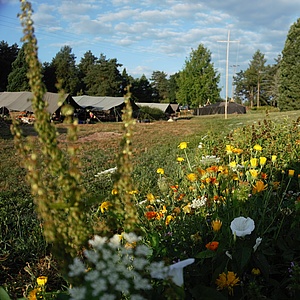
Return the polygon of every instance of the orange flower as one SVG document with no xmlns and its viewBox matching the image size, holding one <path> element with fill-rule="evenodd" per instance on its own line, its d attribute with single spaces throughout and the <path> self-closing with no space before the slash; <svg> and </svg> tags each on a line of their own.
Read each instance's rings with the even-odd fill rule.
<svg viewBox="0 0 300 300">
<path fill-rule="evenodd" d="M 206 244 L 206 248 L 212 251 L 216 251 L 218 249 L 219 243 L 220 242 L 215 241 L 211 241 L 213 242 L 210 242 Z"/>
<path fill-rule="evenodd" d="M 262 172 L 261 173 L 261 178 L 265 180 L 269 177 L 268 176 L 266 173 Z"/>
<path fill-rule="evenodd" d="M 178 192 L 178 187 L 180 186 L 176 185 L 171 185 L 170 187 L 173 191 L 174 193 Z"/>
<path fill-rule="evenodd" d="M 179 201 L 180 201 L 184 198 L 185 194 L 181 193 L 181 195 L 180 193 L 176 199 Z"/>
<path fill-rule="evenodd" d="M 216 280 L 216 283 L 218 287 L 218 290 L 228 289 L 229 295 L 233 296 L 233 287 L 237 285 L 240 280 L 234 272 L 228 271 L 227 274 L 223 272 L 219 276 Z"/>
<path fill-rule="evenodd" d="M 233 150 L 232 148 L 232 152 L 239 155 L 240 154 L 244 151 L 243 150 L 238 148 L 234 148 Z"/>
<path fill-rule="evenodd" d="M 260 180 L 258 181 L 257 181 L 255 185 L 254 185 L 252 190 L 253 194 L 258 193 L 263 191 L 267 188 L 267 184 L 264 184 L 264 182 Z"/>
<path fill-rule="evenodd" d="M 208 173 L 209 172 L 217 172 L 218 170 L 218 166 L 211 166 L 206 169 Z"/>
<path fill-rule="evenodd" d="M 151 220 L 156 218 L 157 216 L 157 212 L 151 211 L 147 212 L 146 211 L 145 215 L 148 220 Z"/>
</svg>

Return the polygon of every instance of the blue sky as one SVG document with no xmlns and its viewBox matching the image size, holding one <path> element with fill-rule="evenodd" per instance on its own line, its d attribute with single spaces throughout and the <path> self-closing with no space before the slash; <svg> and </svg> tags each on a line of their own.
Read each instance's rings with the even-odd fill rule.
<svg viewBox="0 0 300 300">
<path fill-rule="evenodd" d="M 283 49 L 287 34 L 290 27 L 300 16 L 299 0 L 197 0 L 87 0 L 83 1 L 73 0 L 31 0 L 34 12 L 33 16 L 39 50 L 39 59 L 43 62 L 50 62 L 63 45 L 67 45 L 71 47 L 78 63 L 88 49 L 98 58 L 102 52 L 108 58 L 115 58 L 123 65 L 121 69 L 126 68 L 127 73 L 138 79 L 144 73 L 149 79 L 153 71 L 163 71 L 169 75 L 173 74 L 181 70 L 192 49 L 196 49 L 201 44 L 211 52 L 215 69 L 221 74 L 220 86 L 223 88 L 220 96 L 225 97 L 226 41 L 230 30 L 229 63 L 229 83 L 228 92 L 230 97 L 231 89 L 231 79 L 234 72 L 247 69 L 249 63 L 255 51 L 259 49 L 265 56 L 267 63 L 272 64 Z M 0 40 L 4 40 L 10 45 L 14 43 L 21 45 L 22 30 L 17 15 L 20 11 L 20 4 L 18 0 L 0 0 Z"/>
</svg>

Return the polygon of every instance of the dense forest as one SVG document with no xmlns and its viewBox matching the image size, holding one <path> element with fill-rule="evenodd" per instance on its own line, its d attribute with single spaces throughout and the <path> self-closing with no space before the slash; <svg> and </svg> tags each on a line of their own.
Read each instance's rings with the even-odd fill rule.
<svg viewBox="0 0 300 300">
<path fill-rule="evenodd" d="M 212 103 L 224 100 L 220 98 L 220 92 L 219 83 L 220 77 L 211 60 L 211 52 L 204 45 L 200 44 L 197 49 L 193 49 L 185 62 L 183 69 L 170 76 L 163 71 L 153 71 L 151 78 L 147 78 L 144 74 L 139 78 L 133 78 L 116 58 L 108 58 L 103 53 L 97 58 L 91 51 L 87 51 L 78 64 L 70 46 L 63 46 L 50 62 L 42 62 L 41 67 L 45 86 L 48 92 L 57 92 L 58 84 L 65 92 L 75 96 L 79 95 L 102 96 L 123 96 L 126 92 L 126 87 L 130 86 L 132 97 L 136 102 L 176 103 L 194 108 L 205 105 L 208 101 Z M 289 29 L 284 48 L 281 55 L 274 59 L 274 64 L 268 65 L 264 54 L 258 49 L 253 55 L 246 70 L 239 71 L 233 79 L 234 91 L 233 97 L 236 102 L 253 107 L 270 105 L 278 107 L 282 110 L 291 110 L 300 109 L 300 62 L 298 58 L 300 54 L 300 41 L 299 37 L 300 25 L 300 18 Z M 7 91 L 25 91 L 29 90 L 27 75 L 28 66 L 25 60 L 24 50 L 26 43 L 20 49 L 17 44 L 10 45 L 4 41 L 0 41 L 0 61 L 2 70 L 0 76 L 0 92 Z"/>
</svg>

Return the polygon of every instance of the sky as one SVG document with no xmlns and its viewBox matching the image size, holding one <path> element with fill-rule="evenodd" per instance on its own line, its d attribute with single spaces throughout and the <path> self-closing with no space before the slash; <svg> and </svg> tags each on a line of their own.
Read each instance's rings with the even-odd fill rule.
<svg viewBox="0 0 300 300">
<path fill-rule="evenodd" d="M 186 61 L 189 57 L 193 49 L 196 50 L 200 44 L 210 51 L 215 70 L 221 75 L 220 83 L 221 95 L 225 99 L 227 85 L 228 97 L 232 92 L 232 78 L 235 73 L 247 69 L 254 54 L 257 50 L 264 54 L 268 64 L 274 64 L 276 59 L 282 52 L 290 26 L 300 17 L 300 9 L 299 0 L 152 0 L 87 0 L 83 1 L 73 0 L 32 0 L 33 16 L 35 32 L 38 42 L 38 55 L 41 62 L 51 62 L 62 47 L 67 45 L 71 47 L 78 64 L 86 51 L 91 51 L 96 58 L 103 54 L 109 59 L 116 58 L 121 65 L 120 71 L 126 68 L 127 73 L 135 78 L 140 78 L 143 74 L 150 80 L 153 71 L 163 71 L 169 76 L 183 69 Z M 20 11 L 20 2 L 16 0 L 0 0 L 0 41 L 4 40 L 10 45 L 16 43 L 21 46 L 22 29 L 17 15 Z M 226 74 L 228 74 L 228 83 L 226 86 Z M 228 64 L 228 72 L 225 71 Z"/>
</svg>

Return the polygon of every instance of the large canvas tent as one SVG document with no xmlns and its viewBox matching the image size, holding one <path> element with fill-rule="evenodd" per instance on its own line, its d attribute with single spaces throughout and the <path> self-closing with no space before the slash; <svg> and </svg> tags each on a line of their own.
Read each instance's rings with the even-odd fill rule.
<svg viewBox="0 0 300 300">
<path fill-rule="evenodd" d="M 26 91 L 24 92 L 4 92 L 0 94 L 0 107 L 2 110 L 6 109 L 10 112 L 27 112 L 32 113 L 33 109 L 30 101 L 33 97 L 31 92 Z M 46 109 L 52 117 L 54 114 L 56 117 L 60 117 L 60 112 L 61 106 L 58 105 L 61 95 L 54 93 L 48 92 L 44 94 L 43 100 L 48 103 Z M 81 109 L 80 105 L 77 104 L 74 100 L 68 93 L 63 96 L 63 104 L 67 104 L 71 105 L 75 109 Z"/>
<path fill-rule="evenodd" d="M 194 115 L 204 115 L 221 114 L 225 114 L 225 108 L 226 102 L 218 102 L 213 104 L 204 106 L 205 107 L 198 108 L 194 110 Z M 227 113 L 230 114 L 245 114 L 246 112 L 246 107 L 242 105 L 229 101 L 231 102 L 227 102 Z"/>
<path fill-rule="evenodd" d="M 171 104 L 167 103 L 144 103 L 140 102 L 135 104 L 139 106 L 140 107 L 147 107 L 160 109 L 162 111 L 166 114 L 169 115 L 171 115 L 175 113 L 175 111 L 172 107 Z"/>
<path fill-rule="evenodd" d="M 125 106 L 125 101 L 124 97 L 120 97 L 98 96 L 91 96 L 84 95 L 80 96 L 73 97 L 76 102 L 81 106 L 88 110 L 98 119 L 102 121 L 117 121 L 121 120 L 122 111 Z M 135 112 L 139 110 L 139 107 L 131 100 L 131 104 L 133 112 L 133 115 L 135 115 Z"/>
</svg>

